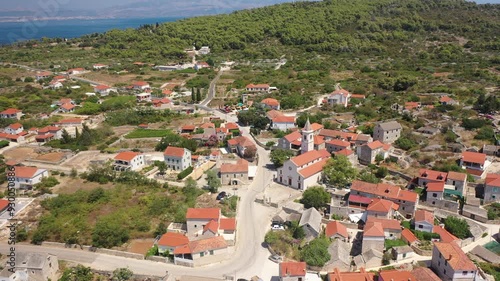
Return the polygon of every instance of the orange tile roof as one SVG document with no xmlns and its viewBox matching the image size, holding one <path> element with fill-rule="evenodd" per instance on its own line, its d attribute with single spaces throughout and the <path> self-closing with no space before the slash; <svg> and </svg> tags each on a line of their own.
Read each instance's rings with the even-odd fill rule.
<svg viewBox="0 0 500 281">
<path fill-rule="evenodd" d="M 268 84 L 248 84 L 246 87 L 246 89 L 251 88 L 268 88 L 271 86 Z"/>
<path fill-rule="evenodd" d="M 351 144 L 348 142 L 343 140 L 337 139 L 333 139 L 329 141 L 328 140 L 327 144 L 343 147 L 350 147 Z"/>
<path fill-rule="evenodd" d="M 467 151 L 462 153 L 462 157 L 461 157 L 463 161 L 471 163 L 475 163 L 484 164 L 486 160 L 486 154 Z"/>
<path fill-rule="evenodd" d="M 311 126 L 312 131 L 316 131 L 320 130 L 324 128 L 324 126 L 318 123 L 312 123 Z"/>
<path fill-rule="evenodd" d="M 331 155 L 325 150 L 319 150 L 321 151 L 316 150 L 312 150 L 299 155 L 290 159 L 295 165 L 300 167 L 301 166 L 305 165 L 313 161 L 324 158 L 327 158 Z"/>
<path fill-rule="evenodd" d="M 392 210 L 396 210 L 400 207 L 399 206 L 391 201 L 377 198 L 378 199 L 373 199 L 371 203 L 367 206 L 367 211 L 381 212 L 388 213 Z"/>
<path fill-rule="evenodd" d="M 405 102 L 405 107 L 407 110 L 411 110 L 417 108 L 421 105 L 419 102 Z"/>
<path fill-rule="evenodd" d="M 362 269 L 361 267 L 360 272 L 340 272 L 336 267 L 333 272 L 328 273 L 328 280 L 331 281 L 376 281 L 375 274 L 371 272 L 366 272 L 363 267 Z"/>
<path fill-rule="evenodd" d="M 248 161 L 247 161 L 244 159 L 239 159 L 235 164 L 229 163 L 225 163 L 221 164 L 220 171 L 220 173 L 248 173 L 248 165 L 249 167 Z"/>
<path fill-rule="evenodd" d="M 348 234 L 347 229 L 344 225 L 337 221 L 330 221 L 326 226 L 325 233 L 327 237 L 330 237 L 336 234 L 338 234 L 345 238 L 348 238 Z"/>
<path fill-rule="evenodd" d="M 452 242 L 451 243 L 435 242 L 434 245 L 451 267 L 456 271 L 473 270 L 477 270 L 476 266 L 472 262 L 466 255 L 463 251 L 456 243 Z"/>
<path fill-rule="evenodd" d="M 325 129 L 321 129 L 319 133 L 319 135 L 326 137 L 333 138 L 338 138 L 349 141 L 354 141 L 358 139 L 359 135 L 359 134 L 348 132 L 344 132 L 337 130 Z"/>
<path fill-rule="evenodd" d="M 282 115 L 284 116 L 278 116 L 272 119 L 272 122 L 275 123 L 295 123 L 295 117 L 293 116 L 286 116 Z"/>
<path fill-rule="evenodd" d="M 137 87 L 145 86 L 149 86 L 149 83 L 144 81 L 138 81 L 136 82 L 135 83 L 134 81 L 133 86 L 139 86 Z"/>
<path fill-rule="evenodd" d="M 287 141 L 292 142 L 301 138 L 301 133 L 297 131 L 295 131 L 283 137 L 287 140 Z"/>
<path fill-rule="evenodd" d="M 417 241 L 418 241 L 418 239 L 409 229 L 405 228 L 404 230 L 403 228 L 401 235 L 403 239 L 404 240 L 409 243 L 411 244 Z"/>
<path fill-rule="evenodd" d="M 83 71 L 86 69 L 82 68 L 71 68 L 73 69 L 69 69 L 68 72 L 75 71 Z"/>
<path fill-rule="evenodd" d="M 22 166 L 16 166 L 14 172 L 16 177 L 23 178 L 31 178 L 36 175 L 37 171 L 40 170 L 36 167 Z"/>
<path fill-rule="evenodd" d="M 0 199 L 0 212 L 6 209 L 9 205 L 9 201 L 5 199 Z"/>
<path fill-rule="evenodd" d="M 187 245 L 189 242 L 189 238 L 184 235 L 180 233 L 172 232 L 168 232 L 164 234 L 163 234 L 159 240 L 158 241 L 158 245 L 161 246 L 174 247 L 178 247 L 183 245 Z"/>
<path fill-rule="evenodd" d="M 447 96 L 443 96 L 440 98 L 440 102 L 444 102 L 447 103 L 451 101 L 453 101 L 453 99 Z"/>
<path fill-rule="evenodd" d="M 383 143 L 377 140 L 378 141 L 371 142 L 366 144 L 366 146 L 367 146 L 372 150 L 378 149 L 379 148 L 383 148 Z"/>
<path fill-rule="evenodd" d="M 352 94 L 351 97 L 352 98 L 365 99 L 366 97 L 365 95 L 359 94 Z"/>
<path fill-rule="evenodd" d="M 255 145 L 248 137 L 244 136 L 238 136 L 238 137 L 228 140 L 228 143 L 231 145 L 239 145 L 243 147 L 254 147 Z"/>
<path fill-rule="evenodd" d="M 293 277 L 298 276 L 305 276 L 306 274 L 306 263 L 304 262 L 281 262 L 279 265 L 280 277 L 284 277 L 291 276 Z"/>
<path fill-rule="evenodd" d="M 218 220 L 220 216 L 220 209 L 218 208 L 188 208 L 186 215 L 186 219 L 203 219 L 212 220 L 210 219 Z"/>
<path fill-rule="evenodd" d="M 186 245 L 179 247 L 174 250 L 174 254 L 194 254 L 207 251 L 212 250 L 227 248 L 228 245 L 222 236 L 216 236 L 210 238 L 192 241 L 191 241 Z"/>
<path fill-rule="evenodd" d="M 1 112 L 0 113 L 1 114 L 10 115 L 15 114 L 23 111 L 17 109 L 11 108 L 9 108 Z"/>
<path fill-rule="evenodd" d="M 338 95 L 347 96 L 351 94 L 347 91 L 348 90 L 343 89 L 341 89 L 333 91 L 330 95 Z"/>
<path fill-rule="evenodd" d="M 132 161 L 136 156 L 140 155 L 140 153 L 129 151 L 124 151 L 126 152 L 121 152 L 114 157 L 115 160 L 128 161 Z"/>
<path fill-rule="evenodd" d="M 38 73 L 37 72 L 36 76 L 48 76 L 52 75 L 52 72 L 47 71 L 43 71 Z"/>
<path fill-rule="evenodd" d="M 326 164 L 328 160 L 329 159 L 324 159 L 320 161 L 308 166 L 307 167 L 300 170 L 298 172 L 301 176 L 307 179 L 308 178 L 316 174 L 321 172 Z"/>
<path fill-rule="evenodd" d="M 415 277 L 416 277 L 416 281 L 441 281 L 441 279 L 430 269 L 426 267 L 418 267 L 414 269 L 413 268 L 412 272 Z"/>
<path fill-rule="evenodd" d="M 460 240 L 457 237 L 450 233 L 445 229 L 440 226 L 436 225 L 433 228 L 433 233 L 436 233 L 440 235 L 440 242 L 444 242 L 448 243 Z"/>
<path fill-rule="evenodd" d="M 372 237 L 385 237 L 384 230 L 381 223 L 377 222 L 367 222 L 364 227 L 363 236 Z"/>
<path fill-rule="evenodd" d="M 333 153 L 335 154 L 333 155 L 340 155 L 349 156 L 355 153 L 354 152 L 354 151 L 350 149 L 346 149 L 346 148 L 341 150 Z"/>
<path fill-rule="evenodd" d="M 367 221 L 368 224 L 370 222 L 375 223 L 379 223 L 381 224 L 383 229 L 399 230 L 403 230 L 401 228 L 400 222 L 394 219 L 377 218 L 377 217 L 372 216 L 368 216 Z"/>
<path fill-rule="evenodd" d="M 168 96 L 172 94 L 173 92 L 171 90 L 167 89 L 163 89 L 162 92 L 163 95 L 167 95 Z"/>
<path fill-rule="evenodd" d="M 487 173 L 485 180 L 485 184 L 491 186 L 500 187 L 500 174 Z"/>
<path fill-rule="evenodd" d="M 176 147 L 172 146 L 168 146 L 164 152 L 164 155 L 169 156 L 171 156 L 181 158 L 183 157 L 185 152 L 185 148 Z"/>
<path fill-rule="evenodd" d="M 462 181 L 466 181 L 467 177 L 467 174 L 463 173 L 450 171 L 447 175 L 447 179 Z"/>
<path fill-rule="evenodd" d="M 54 135 L 52 134 L 46 134 L 44 135 L 38 135 L 34 138 L 37 140 L 41 140 L 48 139 L 54 137 Z"/>
<path fill-rule="evenodd" d="M 263 100 L 262 99 L 261 104 L 264 104 L 268 106 L 279 106 L 280 104 L 278 100 L 271 98 L 267 98 Z"/>
<path fill-rule="evenodd" d="M 184 131 L 193 131 L 197 128 L 193 125 L 185 125 L 181 127 L 181 130 Z"/>
<path fill-rule="evenodd" d="M 314 145 L 319 145 L 324 143 L 325 142 L 324 137 L 315 135 L 313 137 Z"/>
<path fill-rule="evenodd" d="M 418 222 L 425 221 L 431 224 L 432 225 L 434 225 L 434 214 L 426 210 L 417 210 L 414 216 L 415 222 Z"/>
<path fill-rule="evenodd" d="M 215 234 L 217 233 L 219 228 L 219 224 L 214 220 L 210 220 L 204 227 L 203 229 L 203 233 L 204 233 L 209 230 L 213 233 Z"/>
<path fill-rule="evenodd" d="M 224 124 L 224 128 L 228 129 L 229 130 L 235 130 L 239 129 L 239 127 L 236 123 L 232 122 L 229 122 Z"/>
<path fill-rule="evenodd" d="M 437 171 L 426 169 L 420 169 L 419 172 L 419 177 L 436 181 L 443 181 L 443 183 L 446 179 L 447 173 L 439 171 Z"/>
<path fill-rule="evenodd" d="M 75 108 L 75 105 L 74 105 L 70 103 L 65 103 L 60 106 L 60 107 L 66 110 L 71 110 Z"/>
<path fill-rule="evenodd" d="M 225 230 L 232 231 L 236 230 L 236 219 L 234 218 L 221 218 L 220 220 L 219 227 L 221 230 Z"/>
<path fill-rule="evenodd" d="M 106 85 L 100 84 L 102 85 L 98 85 L 93 88 L 96 90 L 105 90 L 110 89 L 110 87 Z"/>
<path fill-rule="evenodd" d="M 444 187 L 445 183 L 443 182 L 430 182 L 428 183 L 427 184 L 427 192 L 444 192 Z"/>
<path fill-rule="evenodd" d="M 12 140 L 17 140 L 20 136 L 21 135 L 17 135 L 5 133 L 1 132 L 3 133 L 0 133 L 0 138 Z"/>
<path fill-rule="evenodd" d="M 19 123 L 13 123 L 15 124 L 11 124 L 10 123 L 9 128 L 15 130 L 19 129 L 23 127 L 23 125 Z"/>
<path fill-rule="evenodd" d="M 204 124 L 200 125 L 200 128 L 206 129 L 209 128 L 215 128 L 215 124 L 211 122 L 207 122 L 209 123 L 202 123 Z"/>
<path fill-rule="evenodd" d="M 415 202 L 418 200 L 418 194 L 407 190 L 401 190 L 399 187 L 388 184 L 382 183 L 378 184 L 374 184 L 357 180 L 352 182 L 351 190 L 356 191 L 367 193 L 374 195 L 391 199 L 396 200 L 402 200 L 406 201 Z"/>
<path fill-rule="evenodd" d="M 281 112 L 277 110 L 273 110 L 275 109 L 268 111 L 267 110 L 266 115 L 269 119 L 273 119 L 279 116 L 283 116 L 284 114 Z"/>
<path fill-rule="evenodd" d="M 412 273 L 408 271 L 389 270 L 379 271 L 379 278 L 382 278 L 382 280 L 387 281 L 403 281 L 416 280 L 416 278 Z"/>
</svg>

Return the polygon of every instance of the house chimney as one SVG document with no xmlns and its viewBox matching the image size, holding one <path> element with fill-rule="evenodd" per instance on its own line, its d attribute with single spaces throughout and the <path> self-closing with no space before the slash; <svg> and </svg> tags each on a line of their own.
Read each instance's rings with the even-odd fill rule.
<svg viewBox="0 0 500 281">
<path fill-rule="evenodd" d="M 452 255 L 451 253 L 449 256 L 449 259 L 447 260 L 451 260 L 453 256 Z"/>
</svg>

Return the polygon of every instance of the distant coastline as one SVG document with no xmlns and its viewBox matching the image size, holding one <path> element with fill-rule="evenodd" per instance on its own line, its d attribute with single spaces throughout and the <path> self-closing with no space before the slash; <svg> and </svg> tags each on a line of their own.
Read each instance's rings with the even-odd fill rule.
<svg viewBox="0 0 500 281">
<path fill-rule="evenodd" d="M 106 32 L 110 30 L 117 29 L 137 28 L 145 24 L 151 24 L 176 21 L 186 17 L 171 17 L 149 18 L 118 18 L 86 17 L 62 17 L 57 19 L 53 18 L 49 20 L 38 19 L 37 21 L 30 20 L 16 21 L 0 22 L 0 45 L 10 44 L 21 41 L 46 38 L 64 38 L 68 39 L 80 37 L 89 34 Z"/>
<path fill-rule="evenodd" d="M 0 23 L 10 23 L 19 22 L 17 23 L 27 22 L 34 21 L 32 22 L 46 21 L 50 21 L 71 20 L 90 20 L 111 19 L 115 19 L 114 17 L 104 16 L 71 16 L 67 17 L 49 17 L 45 18 L 27 17 L 0 17 Z"/>
</svg>

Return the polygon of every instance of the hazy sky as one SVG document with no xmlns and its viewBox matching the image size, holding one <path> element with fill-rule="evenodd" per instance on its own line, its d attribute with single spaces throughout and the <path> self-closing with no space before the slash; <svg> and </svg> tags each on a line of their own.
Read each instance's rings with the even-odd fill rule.
<svg viewBox="0 0 500 281">
<path fill-rule="evenodd" d="M 71 9 L 89 9 L 94 10 L 121 4 L 126 4 L 134 2 L 147 2 L 147 0 L 26 0 L 6 1 L 4 0 L 0 8 L 0 10 L 10 10 L 14 9 L 25 10 L 33 10 L 33 8 L 41 5 L 41 3 L 55 3 L 53 2 L 61 3 L 60 9 L 64 10 Z M 482 3 L 495 3 L 500 4 L 500 0 L 478 0 L 475 2 Z M 168 4 L 169 0 L 163 0 Z M 252 0 L 248 0 L 246 1 L 252 2 Z"/>
</svg>

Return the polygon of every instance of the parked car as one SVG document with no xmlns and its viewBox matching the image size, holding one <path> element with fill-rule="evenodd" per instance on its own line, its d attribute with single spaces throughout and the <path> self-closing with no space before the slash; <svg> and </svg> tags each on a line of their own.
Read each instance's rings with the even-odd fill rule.
<svg viewBox="0 0 500 281">
<path fill-rule="evenodd" d="M 284 230 L 284 227 L 281 225 L 277 224 L 273 224 L 272 226 L 272 230 Z"/>
<path fill-rule="evenodd" d="M 268 257 L 270 258 L 269 259 L 274 262 L 279 263 L 283 261 L 283 258 L 281 256 L 277 255 L 272 255 Z"/>
<path fill-rule="evenodd" d="M 227 193 L 224 191 L 221 192 L 217 195 L 216 200 L 221 200 L 225 198 L 226 196 L 227 198 Z"/>
</svg>

